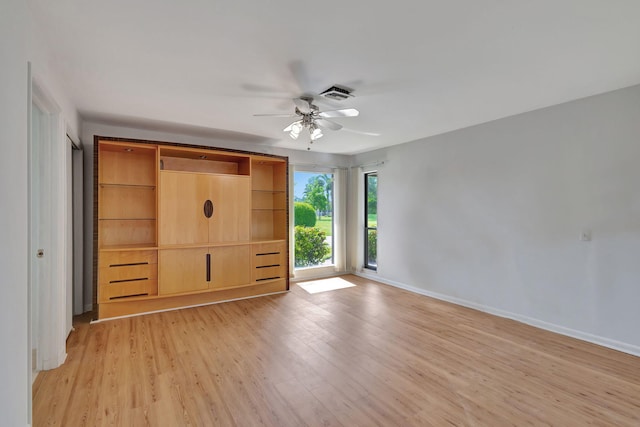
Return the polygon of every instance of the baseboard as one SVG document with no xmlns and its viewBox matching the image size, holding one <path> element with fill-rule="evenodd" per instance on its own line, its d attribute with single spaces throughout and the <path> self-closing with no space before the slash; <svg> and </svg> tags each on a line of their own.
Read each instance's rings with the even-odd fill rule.
<svg viewBox="0 0 640 427">
<path fill-rule="evenodd" d="M 65 362 L 67 357 L 66 348 L 66 342 L 63 349 L 60 349 L 60 353 L 53 357 L 42 361 L 43 370 L 47 370 L 54 369 L 60 366 Z"/>
<path fill-rule="evenodd" d="M 376 281 L 415 293 L 469 308 L 517 321 L 525 324 L 598 345 L 640 357 L 640 347 L 589 333 L 568 328 L 537 319 L 484 305 L 415 287 L 391 280 L 372 274 L 368 274 L 365 272 L 357 271 L 352 274 L 368 279 Z"/>
</svg>

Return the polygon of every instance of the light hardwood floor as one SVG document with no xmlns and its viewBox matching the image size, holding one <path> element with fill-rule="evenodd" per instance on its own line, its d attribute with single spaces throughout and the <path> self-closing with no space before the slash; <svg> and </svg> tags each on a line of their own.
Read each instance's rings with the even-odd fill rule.
<svg viewBox="0 0 640 427">
<path fill-rule="evenodd" d="M 91 325 L 83 318 L 76 319 L 75 329 L 68 341 L 68 361 L 58 369 L 40 373 L 33 387 L 33 425 L 84 426 L 255 426 L 504 426 L 508 425 L 601 426 L 640 426 L 640 358 L 355 277 L 345 275 L 342 279 L 357 286 L 311 295 L 296 285 L 286 294 L 109 321 Z"/>
</svg>

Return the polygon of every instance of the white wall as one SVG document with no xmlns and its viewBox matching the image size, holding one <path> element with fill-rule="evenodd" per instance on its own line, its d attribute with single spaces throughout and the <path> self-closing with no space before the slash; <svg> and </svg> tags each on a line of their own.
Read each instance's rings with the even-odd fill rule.
<svg viewBox="0 0 640 427">
<path fill-rule="evenodd" d="M 79 140 L 80 120 L 76 107 L 70 98 L 66 94 L 64 82 L 59 79 L 55 59 L 50 53 L 46 38 L 32 17 L 28 16 L 26 23 L 27 29 L 27 39 L 28 59 L 31 63 L 31 71 L 34 79 L 38 84 L 55 102 L 59 108 L 66 124 L 66 132 L 76 144 L 82 145 Z"/>
<path fill-rule="evenodd" d="M 426 139 L 356 156 L 355 165 L 387 160 L 379 169 L 379 219 L 378 276 L 383 280 L 487 310 L 640 355 L 640 311 L 637 306 L 640 294 L 640 85 L 630 88 L 543 109 Z M 592 231 L 592 240 L 588 242 L 579 239 L 582 230 Z"/>
<path fill-rule="evenodd" d="M 349 156 L 320 153 L 313 151 L 289 150 L 276 147 L 267 144 L 235 141 L 216 137 L 213 133 L 209 136 L 202 136 L 200 130 L 191 134 L 154 130 L 153 124 L 148 128 L 128 127 L 91 121 L 85 121 L 82 125 L 82 132 L 81 137 L 84 142 L 84 252 L 84 297 L 85 311 L 92 310 L 93 287 L 92 282 L 93 266 L 93 158 L 94 154 L 93 140 L 95 135 L 110 137 L 128 138 L 179 143 L 252 151 L 262 153 L 288 156 L 290 164 L 317 165 L 324 165 L 338 167 L 347 167 L 350 160 Z M 188 127 L 180 126 L 183 130 L 188 131 Z M 158 128 L 167 127 L 162 124 L 158 124 Z"/>
<path fill-rule="evenodd" d="M 50 60 L 34 32 L 34 27 L 25 2 L 17 0 L 3 0 L 0 4 L 0 56 L 2 63 L 0 70 L 0 138 L 3 154 L 0 158 L 0 198 L 2 205 L 0 212 L 0 269 L 2 276 L 0 287 L 0 341 L 3 349 L 0 353 L 0 425 L 23 426 L 30 422 L 30 344 L 28 340 L 29 321 L 28 316 L 28 169 L 27 142 L 28 116 L 28 62 L 32 62 L 32 70 L 39 82 L 60 104 L 67 120 L 67 129 L 70 134 L 78 134 L 78 121 L 75 109 L 65 96 L 61 85 L 57 83 L 54 71 L 49 67 Z"/>
<path fill-rule="evenodd" d="M 2 347 L 0 354 L 0 426 L 26 426 L 29 421 L 29 396 L 28 377 L 29 373 L 28 310 L 27 282 L 28 278 L 27 255 L 28 232 L 27 163 L 27 68 L 26 32 L 27 12 L 25 2 L 18 0 L 3 0 L 0 4 L 0 56 L 2 63 L 0 70 L 0 138 L 2 149 L 0 160 L 0 198 L 2 205 L 0 212 L 0 271 L 2 271 L 0 287 L 0 340 Z"/>
</svg>

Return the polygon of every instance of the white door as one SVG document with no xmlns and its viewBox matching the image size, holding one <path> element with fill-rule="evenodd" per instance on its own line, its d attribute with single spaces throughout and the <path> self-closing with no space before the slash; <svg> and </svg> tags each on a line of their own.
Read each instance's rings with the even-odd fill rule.
<svg viewBox="0 0 640 427">
<path fill-rule="evenodd" d="M 40 308 L 41 302 L 39 297 L 43 290 L 51 288 L 51 275 L 46 273 L 51 269 L 49 261 L 50 256 L 46 256 L 50 250 L 51 244 L 50 228 L 48 224 L 51 214 L 51 202 L 47 195 L 51 193 L 47 188 L 50 184 L 50 162 L 46 161 L 50 156 L 50 146 L 47 142 L 50 126 L 49 117 L 35 101 L 32 105 L 31 123 L 30 166 L 30 181 L 29 185 L 30 199 L 30 247 L 29 256 L 31 284 L 30 289 L 31 308 L 32 370 L 37 371 L 42 369 L 42 358 L 39 351 L 41 336 L 41 325 L 43 321 Z"/>
<path fill-rule="evenodd" d="M 67 201 L 69 197 L 67 176 L 69 165 L 64 123 L 58 105 L 33 83 L 30 103 L 31 107 L 29 149 L 29 270 L 30 326 L 32 353 L 32 367 L 36 371 L 58 367 L 66 359 L 66 340 L 71 326 L 69 313 L 71 309 L 68 296 L 70 275 L 69 248 L 70 242 L 68 230 L 70 226 Z"/>
</svg>

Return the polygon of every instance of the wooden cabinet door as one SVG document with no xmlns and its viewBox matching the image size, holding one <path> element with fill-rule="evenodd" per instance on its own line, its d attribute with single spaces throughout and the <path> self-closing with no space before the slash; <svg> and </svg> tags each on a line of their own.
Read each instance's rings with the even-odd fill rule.
<svg viewBox="0 0 640 427">
<path fill-rule="evenodd" d="M 251 245 L 244 245 L 240 246 L 227 246 L 210 248 L 211 258 L 211 279 L 210 288 L 224 288 L 249 284 L 251 281 Z"/>
<path fill-rule="evenodd" d="M 209 176 L 201 174 L 169 171 L 160 171 L 159 221 L 159 245 L 207 243 L 209 238 L 209 222 L 204 213 L 204 203 L 209 198 Z"/>
<path fill-rule="evenodd" d="M 248 176 L 210 176 L 210 185 L 209 194 L 214 206 L 214 211 L 209 223 L 209 243 L 216 243 L 246 241 L 250 241 L 250 230 L 251 182 Z"/>
<path fill-rule="evenodd" d="M 251 280 L 251 245 L 242 245 L 240 246 L 228 246 L 208 248 L 163 249 L 159 250 L 159 295 L 168 295 L 193 292 L 217 288 L 225 288 L 250 284 Z M 206 264 L 209 257 L 209 266 Z"/>
<path fill-rule="evenodd" d="M 192 292 L 209 289 L 210 281 L 207 281 L 207 262 L 208 248 L 192 248 L 188 249 L 161 249 L 159 252 L 159 295 L 167 295 Z"/>
</svg>

